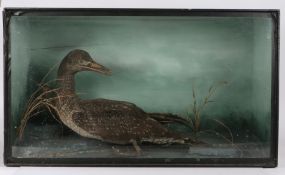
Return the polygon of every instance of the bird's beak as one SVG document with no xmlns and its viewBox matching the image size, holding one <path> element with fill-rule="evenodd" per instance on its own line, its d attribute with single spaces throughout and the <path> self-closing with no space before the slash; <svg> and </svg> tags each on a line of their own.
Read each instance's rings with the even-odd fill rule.
<svg viewBox="0 0 285 175">
<path fill-rule="evenodd" d="M 107 68 L 102 65 L 99 64 L 95 62 L 91 62 L 89 63 L 85 66 L 79 66 L 89 71 L 93 71 L 101 73 L 107 75 L 111 75 L 111 70 Z"/>
</svg>

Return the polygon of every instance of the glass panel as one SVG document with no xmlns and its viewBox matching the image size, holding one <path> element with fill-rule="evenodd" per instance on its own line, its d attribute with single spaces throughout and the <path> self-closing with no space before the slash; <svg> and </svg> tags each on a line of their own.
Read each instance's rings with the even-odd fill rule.
<svg viewBox="0 0 285 175">
<path fill-rule="evenodd" d="M 266 158 L 270 157 L 271 102 L 272 19 L 265 17 L 219 17 L 121 16 L 13 16 L 10 24 L 11 72 L 11 102 L 13 157 L 22 158 L 61 158 L 70 157 L 74 158 L 123 157 L 135 156 L 153 158 Z M 108 70 L 91 61 L 87 53 L 98 63 L 113 71 L 110 76 L 100 75 L 99 71 L 108 74 Z M 59 67 L 64 57 L 66 61 Z M 71 84 L 73 75 L 75 84 Z M 105 99 L 117 101 L 101 100 Z"/>
</svg>

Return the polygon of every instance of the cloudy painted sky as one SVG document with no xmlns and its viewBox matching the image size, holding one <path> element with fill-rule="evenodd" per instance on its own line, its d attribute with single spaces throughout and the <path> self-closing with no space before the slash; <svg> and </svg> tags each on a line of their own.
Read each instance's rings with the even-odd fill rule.
<svg viewBox="0 0 285 175">
<path fill-rule="evenodd" d="M 24 87 L 29 88 L 30 78 L 39 79 L 55 64 L 61 60 L 70 50 L 78 48 L 86 50 L 98 62 L 111 69 L 113 73 L 110 77 L 88 72 L 76 74 L 76 84 L 77 92 L 84 93 L 80 96 L 85 99 L 104 98 L 133 102 L 147 111 L 158 112 L 169 112 L 185 114 L 192 102 L 192 86 L 194 86 L 199 99 L 206 95 L 210 86 L 217 81 L 228 81 L 229 85 L 219 88 L 213 99 L 217 102 L 210 105 L 206 112 L 219 116 L 227 113 L 248 111 L 265 116 L 270 110 L 270 98 L 271 20 L 267 18 L 213 17 L 55 17 L 14 17 L 11 23 L 12 37 L 12 97 L 15 108 L 21 108 L 20 100 L 24 98 L 27 92 L 19 89 Z"/>
</svg>

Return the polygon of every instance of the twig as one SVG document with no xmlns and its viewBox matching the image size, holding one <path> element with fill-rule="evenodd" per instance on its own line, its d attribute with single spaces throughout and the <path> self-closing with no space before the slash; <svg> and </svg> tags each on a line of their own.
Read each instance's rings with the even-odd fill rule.
<svg viewBox="0 0 285 175">
<path fill-rule="evenodd" d="M 234 142 L 233 135 L 229 127 L 227 126 L 222 122 L 216 119 L 210 119 L 216 122 L 222 126 L 227 129 L 227 130 L 230 135 L 232 144 Z"/>
</svg>

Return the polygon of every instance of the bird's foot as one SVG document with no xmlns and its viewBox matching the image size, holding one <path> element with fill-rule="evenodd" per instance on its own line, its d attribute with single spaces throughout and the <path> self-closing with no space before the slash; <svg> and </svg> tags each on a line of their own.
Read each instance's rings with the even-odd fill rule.
<svg viewBox="0 0 285 175">
<path fill-rule="evenodd" d="M 133 139 L 129 141 L 132 143 L 132 144 L 135 150 L 136 150 L 137 156 L 140 156 L 141 154 L 141 149 L 137 143 L 137 141 Z"/>
<path fill-rule="evenodd" d="M 130 151 L 122 151 L 118 148 L 117 148 L 114 146 L 112 146 L 112 148 L 113 152 L 117 155 L 124 156 L 136 156 L 134 154 L 129 152 Z"/>
<path fill-rule="evenodd" d="M 117 148 L 115 147 L 117 146 L 112 146 L 112 150 L 113 150 L 115 154 L 122 156 L 140 156 L 141 154 L 141 149 L 137 143 L 136 141 L 131 140 L 130 143 L 132 143 L 133 148 L 134 146 L 135 152 L 134 151 L 130 151 L 129 148 L 129 146 L 123 146 L 125 147 L 121 149 Z M 125 149 L 126 147 L 127 149 L 127 150 Z"/>
</svg>

